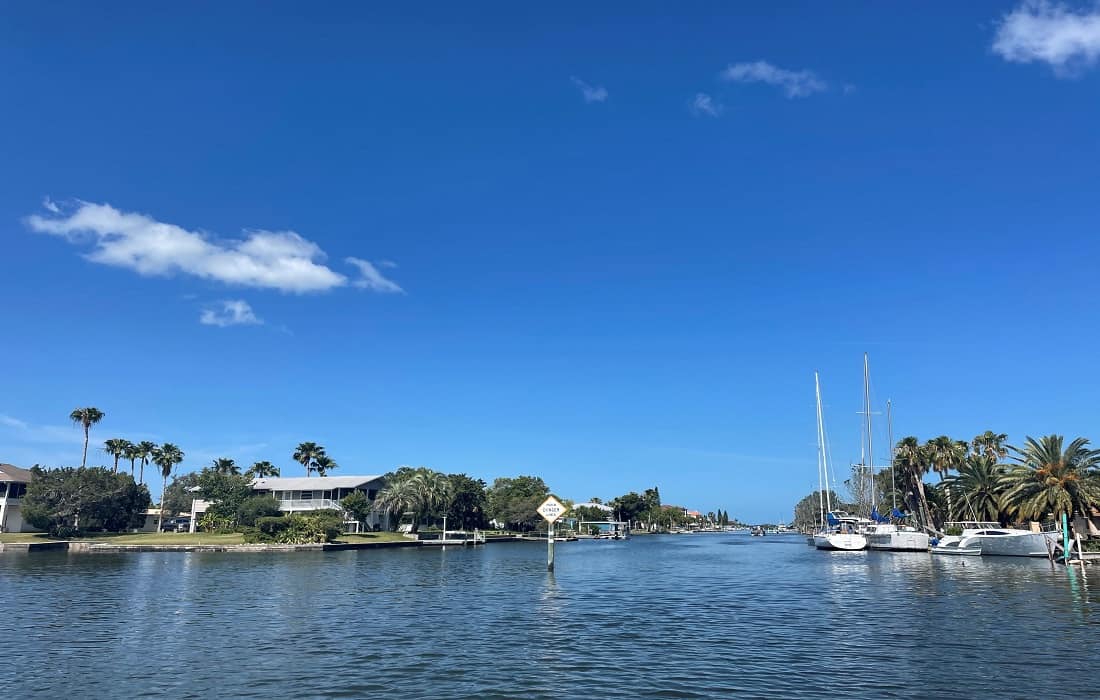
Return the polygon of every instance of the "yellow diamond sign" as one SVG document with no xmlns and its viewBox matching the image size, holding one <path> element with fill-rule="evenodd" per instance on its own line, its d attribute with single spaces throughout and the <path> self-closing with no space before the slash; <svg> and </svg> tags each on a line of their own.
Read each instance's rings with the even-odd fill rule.
<svg viewBox="0 0 1100 700">
<path fill-rule="evenodd" d="M 538 507 L 537 511 L 547 522 L 552 523 L 561 517 L 565 513 L 566 509 L 562 503 L 552 496 L 550 496 Z"/>
</svg>

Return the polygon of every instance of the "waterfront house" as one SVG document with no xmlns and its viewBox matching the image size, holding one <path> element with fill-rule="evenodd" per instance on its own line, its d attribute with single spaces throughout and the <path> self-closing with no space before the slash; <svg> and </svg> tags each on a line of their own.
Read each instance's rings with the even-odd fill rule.
<svg viewBox="0 0 1100 700">
<path fill-rule="evenodd" d="M 0 532 L 33 532 L 38 531 L 23 520 L 21 504 L 27 485 L 33 478 L 33 472 L 8 464 L 0 464 Z"/>
<path fill-rule="evenodd" d="M 275 499 L 283 513 L 301 513 L 327 509 L 342 510 L 340 501 L 355 491 L 363 491 L 372 502 L 385 483 L 382 475 L 361 476 L 347 475 L 343 476 L 315 477 L 260 478 L 253 481 L 252 488 L 257 495 L 268 495 Z M 192 532 L 210 504 L 199 498 L 193 500 L 191 515 L 191 528 Z M 372 513 L 363 524 L 369 529 L 389 527 L 388 515 Z M 348 525 L 357 530 L 358 524 L 349 520 Z"/>
</svg>

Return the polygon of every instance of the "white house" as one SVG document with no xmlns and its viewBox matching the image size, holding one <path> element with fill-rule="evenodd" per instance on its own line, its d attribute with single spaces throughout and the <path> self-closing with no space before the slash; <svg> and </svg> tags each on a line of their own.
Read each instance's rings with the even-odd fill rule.
<svg viewBox="0 0 1100 700">
<path fill-rule="evenodd" d="M 328 509 L 341 510 L 340 500 L 355 491 L 362 491 L 372 501 L 385 484 L 383 475 L 357 476 L 299 477 L 282 478 L 278 477 L 255 479 L 252 486 L 257 495 L 270 495 L 278 502 L 280 510 L 285 513 L 297 513 Z M 192 508 L 191 528 L 194 532 L 198 520 L 207 509 L 208 502 L 195 498 Z M 365 523 L 367 527 L 388 527 L 388 516 L 373 512 Z"/>
<path fill-rule="evenodd" d="M 19 468 L 9 464 L 0 464 L 0 532 L 34 532 L 38 531 L 23 520 L 21 509 L 22 499 L 26 491 L 27 484 L 32 480 L 33 475 L 31 471 Z"/>
</svg>

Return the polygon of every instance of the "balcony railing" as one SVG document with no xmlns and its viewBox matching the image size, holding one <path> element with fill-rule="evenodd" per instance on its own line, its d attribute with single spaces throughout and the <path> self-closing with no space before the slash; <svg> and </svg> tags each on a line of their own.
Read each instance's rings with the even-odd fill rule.
<svg viewBox="0 0 1100 700">
<path fill-rule="evenodd" d="M 278 500 L 280 510 L 285 512 L 329 509 L 342 510 L 339 501 L 331 499 L 297 499 L 293 500 Z"/>
</svg>

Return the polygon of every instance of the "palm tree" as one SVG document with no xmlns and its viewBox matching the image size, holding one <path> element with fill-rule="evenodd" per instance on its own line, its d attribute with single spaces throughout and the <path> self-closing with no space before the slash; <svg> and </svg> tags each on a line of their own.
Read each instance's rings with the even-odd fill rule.
<svg viewBox="0 0 1100 700">
<path fill-rule="evenodd" d="M 948 478 L 944 484 L 949 485 L 953 492 L 962 496 L 973 518 L 980 521 L 1000 521 L 1002 508 L 1002 478 L 1005 472 L 992 454 L 975 454 L 970 455 L 959 468 L 957 474 Z"/>
<path fill-rule="evenodd" d="M 911 507 L 916 506 L 918 516 L 924 524 L 929 526 L 932 522 L 924 481 L 924 476 L 928 471 L 930 467 L 926 452 L 915 436 L 907 436 L 898 441 L 894 454 L 893 466 L 903 487 L 907 502 Z M 914 495 L 910 499 L 909 494 Z"/>
<path fill-rule="evenodd" d="M 955 441 L 944 434 L 927 442 L 925 446 L 926 454 L 932 468 L 939 474 L 941 483 L 944 482 L 950 471 L 958 469 L 966 458 L 968 444 L 961 441 Z M 953 519 L 953 512 L 950 485 L 947 485 L 944 492 L 946 497 L 948 519 Z"/>
<path fill-rule="evenodd" d="M 212 467 L 216 473 L 230 475 L 240 475 L 240 470 L 233 459 L 229 458 L 218 458 L 213 460 Z"/>
<path fill-rule="evenodd" d="M 313 462 L 318 458 L 325 455 L 325 451 L 323 447 L 312 442 L 304 442 L 299 444 L 296 450 L 292 456 L 293 460 L 303 465 L 306 469 L 307 473 L 307 477 L 311 475 Z"/>
<path fill-rule="evenodd" d="M 86 460 L 90 427 L 101 421 L 106 415 L 97 408 L 91 407 L 73 409 L 69 417 L 74 423 L 82 426 L 84 433 L 84 441 L 82 461 L 82 467 L 86 467 Z"/>
<path fill-rule="evenodd" d="M 160 500 L 160 513 L 158 518 L 157 533 L 161 530 L 164 512 L 164 496 L 167 480 L 175 466 L 183 461 L 184 454 L 179 447 L 171 443 L 164 444 L 152 450 L 152 461 L 160 467 L 162 476 L 162 490 Z"/>
<path fill-rule="evenodd" d="M 416 532 L 422 519 L 428 514 L 445 507 L 450 495 L 450 482 L 445 474 L 424 470 L 394 479 L 377 494 L 374 504 L 377 511 L 399 516 L 410 512 L 415 516 L 411 531 Z"/>
<path fill-rule="evenodd" d="M 272 477 L 276 477 L 280 476 L 280 469 L 268 461 L 258 461 L 251 466 L 244 475 L 250 478 L 255 479 Z"/>
<path fill-rule="evenodd" d="M 971 442 L 974 453 L 991 456 L 998 462 L 1008 456 L 1008 449 L 1006 445 L 1007 439 L 1007 434 L 998 434 L 988 430 L 983 433 L 975 437 Z"/>
<path fill-rule="evenodd" d="M 1039 519 L 1049 512 L 1059 517 L 1063 513 L 1071 517 L 1076 513 L 1087 513 L 1090 506 L 1100 503 L 1100 450 L 1090 449 L 1088 439 L 1078 437 L 1063 449 L 1063 435 L 1048 435 L 1036 440 L 1029 436 L 1023 449 L 1012 447 L 1014 461 L 1018 463 L 1003 479 L 1005 503 L 1012 514 L 1020 518 Z"/>
<path fill-rule="evenodd" d="M 312 466 L 321 478 L 327 476 L 327 472 L 340 467 L 332 458 L 325 454 L 322 454 L 315 458 L 312 464 Z"/>
<path fill-rule="evenodd" d="M 152 459 L 157 446 L 153 442 L 147 441 L 141 441 L 136 447 L 137 456 L 141 463 L 139 483 L 144 484 L 144 468 Z"/>
<path fill-rule="evenodd" d="M 103 451 L 114 458 L 114 462 L 113 473 L 117 473 L 119 459 L 123 457 L 126 453 L 127 448 L 130 444 L 127 440 L 116 438 L 105 440 Z"/>
<path fill-rule="evenodd" d="M 131 463 L 131 477 L 134 478 L 135 467 L 135 463 L 140 457 L 140 452 L 138 446 L 131 442 L 127 441 L 124 452 L 124 458 L 129 459 Z"/>
</svg>

